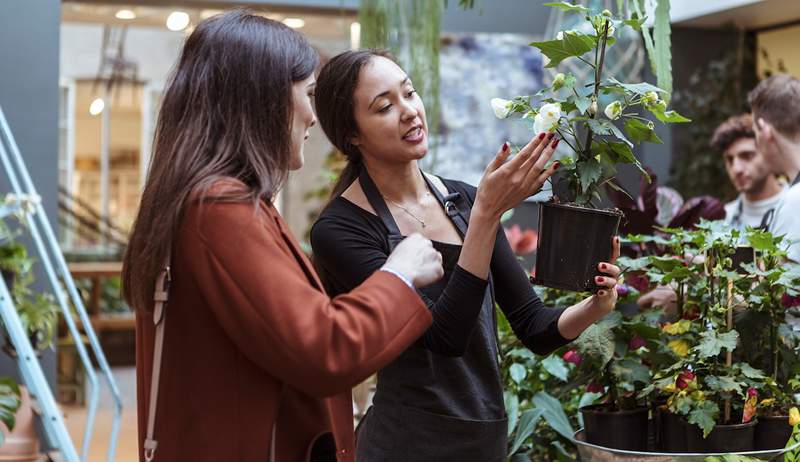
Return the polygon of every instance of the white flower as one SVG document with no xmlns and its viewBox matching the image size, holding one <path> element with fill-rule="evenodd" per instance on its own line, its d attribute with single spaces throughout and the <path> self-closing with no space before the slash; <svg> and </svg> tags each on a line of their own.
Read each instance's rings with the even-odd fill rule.
<svg viewBox="0 0 800 462">
<path fill-rule="evenodd" d="M 561 117 L 561 108 L 559 103 L 550 103 L 542 106 L 534 119 L 534 132 L 536 133 L 549 132 L 556 128 Z"/>
<path fill-rule="evenodd" d="M 563 31 L 559 31 L 556 36 L 557 40 L 563 40 L 563 35 L 564 35 Z"/>
<path fill-rule="evenodd" d="M 508 117 L 510 113 L 512 103 L 511 101 L 499 98 L 493 98 L 490 102 L 492 108 L 496 117 L 500 119 L 504 119 Z"/>
<path fill-rule="evenodd" d="M 615 101 L 606 106 L 604 111 L 605 115 L 611 120 L 615 120 L 619 118 L 622 112 L 622 105 L 620 101 Z"/>
<path fill-rule="evenodd" d="M 587 110 L 589 116 L 593 116 L 597 113 L 598 107 L 597 101 L 596 101 L 593 96 L 590 106 Z"/>
</svg>

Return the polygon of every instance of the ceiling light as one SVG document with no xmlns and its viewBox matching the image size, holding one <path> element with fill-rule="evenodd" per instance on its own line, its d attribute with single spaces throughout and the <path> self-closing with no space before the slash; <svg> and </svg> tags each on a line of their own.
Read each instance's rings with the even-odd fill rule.
<svg viewBox="0 0 800 462">
<path fill-rule="evenodd" d="M 305 21 L 303 19 L 299 18 L 290 18 L 283 19 L 283 23 L 288 26 L 296 29 L 301 28 L 305 25 Z"/>
<path fill-rule="evenodd" d="M 136 18 L 136 14 L 131 10 L 125 9 L 123 9 L 116 12 L 115 17 L 118 19 L 127 20 L 131 20 Z"/>
<path fill-rule="evenodd" d="M 351 49 L 357 49 L 360 47 L 361 35 L 361 28 L 360 23 L 356 22 L 352 22 L 350 28 L 350 33 Z"/>
<path fill-rule="evenodd" d="M 190 18 L 188 14 L 184 12 L 180 11 L 173 11 L 168 17 L 166 21 L 166 25 L 169 30 L 176 31 L 180 31 L 184 29 L 188 26 L 190 22 Z"/>
<path fill-rule="evenodd" d="M 95 98 L 90 105 L 89 110 L 90 115 L 96 116 L 103 112 L 105 105 L 103 98 Z"/>
</svg>

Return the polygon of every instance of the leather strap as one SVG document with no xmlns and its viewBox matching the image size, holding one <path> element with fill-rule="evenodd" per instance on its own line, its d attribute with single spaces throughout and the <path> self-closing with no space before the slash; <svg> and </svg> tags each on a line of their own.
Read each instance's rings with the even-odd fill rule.
<svg viewBox="0 0 800 462">
<path fill-rule="evenodd" d="M 154 301 L 153 320 L 155 328 L 155 339 L 151 380 L 147 428 L 144 446 L 144 457 L 146 462 L 153 461 L 158 443 L 154 438 L 155 422 L 163 348 L 165 319 L 169 285 L 171 279 L 170 268 L 170 252 L 168 251 L 163 267 L 156 281 L 154 293 Z"/>
<path fill-rule="evenodd" d="M 144 457 L 146 462 L 153 462 L 158 442 L 154 437 L 155 423 L 163 349 L 166 309 L 169 296 L 169 285 L 171 281 L 170 260 L 172 252 L 168 250 L 162 270 L 157 279 L 154 292 L 154 301 L 153 320 L 155 328 L 155 339 L 149 401 L 147 429 L 144 445 Z M 273 425 L 269 457 L 269 462 L 276 462 L 276 438 L 277 420 Z"/>
</svg>

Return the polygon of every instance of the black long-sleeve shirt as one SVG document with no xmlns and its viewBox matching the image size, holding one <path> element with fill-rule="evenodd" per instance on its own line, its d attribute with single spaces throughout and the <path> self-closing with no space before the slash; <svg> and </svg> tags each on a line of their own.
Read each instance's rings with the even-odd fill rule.
<svg viewBox="0 0 800 462">
<path fill-rule="evenodd" d="M 347 200 L 339 196 L 325 209 L 310 231 L 315 260 L 333 293 L 347 292 L 357 286 L 384 264 L 390 252 L 386 227 L 378 217 Z M 490 265 L 496 300 L 509 322 L 515 334 L 523 344 L 537 354 L 546 354 L 568 342 L 559 332 L 557 322 L 563 310 L 547 308 L 536 295 L 509 244 L 503 231 L 499 228 Z M 422 344 L 432 352 L 448 356 L 463 355 L 474 331 L 488 282 L 455 265 L 438 298 L 433 299 L 420 290 L 420 294 L 432 312 L 434 322 L 422 338 Z M 449 192 L 458 192 L 467 199 L 469 206 L 474 202 L 476 188 L 459 181 L 443 180 Z"/>
</svg>

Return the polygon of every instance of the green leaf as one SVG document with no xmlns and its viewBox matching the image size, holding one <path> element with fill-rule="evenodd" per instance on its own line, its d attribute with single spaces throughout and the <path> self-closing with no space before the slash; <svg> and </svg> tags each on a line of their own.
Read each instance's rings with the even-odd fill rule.
<svg viewBox="0 0 800 462">
<path fill-rule="evenodd" d="M 669 0 L 658 0 L 655 12 L 654 34 L 655 70 L 658 86 L 664 89 L 667 93 L 664 98 L 668 102 L 672 89 L 672 68 L 671 43 L 670 4 Z"/>
<path fill-rule="evenodd" d="M 582 114 L 586 114 L 586 112 L 591 105 L 591 99 L 585 96 L 581 96 L 571 95 L 569 99 L 574 103 L 578 111 Z"/>
<path fill-rule="evenodd" d="M 637 83 L 630 84 L 621 82 L 612 77 L 613 78 L 609 78 L 609 82 L 613 85 L 618 86 L 630 92 L 634 93 L 638 95 L 644 95 L 647 93 L 652 91 L 658 93 L 664 94 L 667 92 L 661 88 L 645 82 Z"/>
<path fill-rule="evenodd" d="M 562 404 L 555 398 L 544 392 L 539 392 L 534 396 L 532 400 L 536 408 L 543 409 L 543 416 L 551 428 L 569 440 L 573 440 L 575 432 L 568 419 L 564 411 Z"/>
<path fill-rule="evenodd" d="M 611 128 L 613 125 L 609 120 L 605 119 L 588 119 L 587 123 L 593 132 L 598 135 L 610 135 L 613 133 Z"/>
<path fill-rule="evenodd" d="M 510 376 L 515 383 L 519 384 L 523 380 L 524 380 L 527 375 L 527 371 L 524 366 L 518 363 L 513 363 L 509 370 Z"/>
<path fill-rule="evenodd" d="M 747 363 L 742 362 L 738 364 L 742 374 L 746 377 L 752 379 L 761 379 L 765 378 L 765 374 L 761 370 L 754 368 Z"/>
<path fill-rule="evenodd" d="M 649 142 L 660 144 L 664 142 L 657 136 L 653 126 L 638 119 L 631 118 L 627 118 L 624 125 L 625 132 L 634 143 Z"/>
<path fill-rule="evenodd" d="M 772 234 L 767 231 L 759 229 L 748 229 L 746 235 L 747 240 L 751 247 L 760 251 L 773 251 L 777 250 L 776 240 Z"/>
<path fill-rule="evenodd" d="M 641 31 L 646 50 L 650 61 L 650 65 L 652 73 L 657 75 L 657 62 L 655 58 L 655 51 L 653 41 L 648 27 L 641 27 Z M 644 17 L 643 12 L 640 8 L 639 0 L 635 0 L 631 2 L 634 10 L 634 14 L 640 17 Z"/>
<path fill-rule="evenodd" d="M 639 17 L 639 15 L 634 12 L 631 16 L 631 18 L 623 21 L 624 24 L 630 26 L 636 31 L 640 31 L 642 27 L 647 21 L 647 16 Z"/>
<path fill-rule="evenodd" d="M 731 351 L 736 347 L 739 335 L 737 331 L 733 330 L 719 334 L 714 331 L 705 331 L 700 334 L 701 340 L 699 344 L 693 348 L 702 358 L 715 357 L 724 349 Z"/>
<path fill-rule="evenodd" d="M 605 366 L 613 356 L 615 344 L 614 339 L 614 335 L 611 327 L 600 323 L 596 323 L 588 327 L 574 342 L 576 347 L 581 354 L 598 359 L 601 366 Z"/>
<path fill-rule="evenodd" d="M 656 105 L 650 105 L 646 107 L 660 122 L 666 123 L 685 123 L 692 121 L 673 110 L 666 111 L 662 109 Z"/>
<path fill-rule="evenodd" d="M 714 427 L 719 413 L 719 408 L 717 404 L 711 401 L 703 401 L 696 406 L 689 414 L 688 422 L 695 425 L 696 425 L 703 430 L 704 437 L 707 437 Z"/>
<path fill-rule="evenodd" d="M 520 417 L 519 424 L 511 449 L 509 453 L 513 455 L 520 447 L 531 435 L 535 429 L 536 425 L 541 417 L 545 413 L 544 409 L 536 407 L 536 408 L 530 409 L 523 412 Z"/>
<path fill-rule="evenodd" d="M 586 192 L 592 184 L 600 178 L 602 171 L 600 163 L 594 159 L 590 159 L 577 164 L 577 168 L 581 186 L 582 192 Z"/>
<path fill-rule="evenodd" d="M 741 393 L 741 390 L 744 384 L 736 381 L 735 377 L 727 376 L 709 376 L 704 379 L 706 384 L 712 391 L 723 392 L 732 392 Z"/>
<path fill-rule="evenodd" d="M 638 382 L 644 384 L 650 383 L 651 377 L 650 369 L 637 361 L 629 358 L 625 358 L 620 360 L 615 361 L 611 369 L 613 374 L 621 381 L 630 382 Z"/>
<path fill-rule="evenodd" d="M 556 355 L 550 355 L 541 362 L 543 368 L 550 374 L 564 382 L 568 380 L 569 373 L 569 369 L 567 368 L 566 363 L 562 358 Z"/>
<path fill-rule="evenodd" d="M 507 435 L 510 437 L 516 426 L 519 415 L 519 399 L 518 395 L 510 391 L 504 391 L 504 405 L 508 419 Z"/>
<path fill-rule="evenodd" d="M 532 42 L 530 45 L 540 49 L 541 52 L 551 60 L 545 67 L 549 68 L 556 67 L 562 60 L 572 57 L 581 56 L 594 48 L 595 43 L 591 36 L 574 31 L 563 31 L 563 39 L 539 42 Z"/>
<path fill-rule="evenodd" d="M 546 3 L 542 5 L 544 6 L 558 8 L 565 12 L 572 13 L 585 13 L 589 12 L 589 9 L 583 6 L 578 5 L 574 5 L 570 3 L 561 1 L 563 2 L 556 2 Z"/>
</svg>

